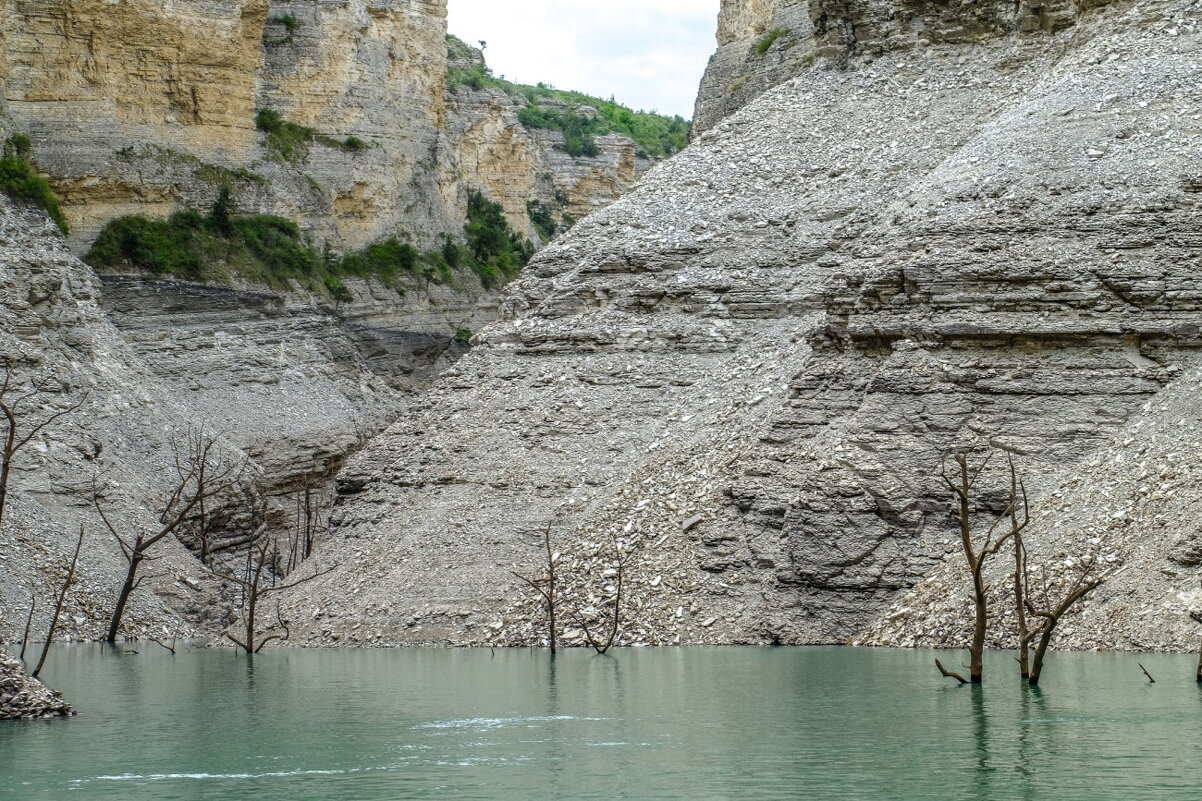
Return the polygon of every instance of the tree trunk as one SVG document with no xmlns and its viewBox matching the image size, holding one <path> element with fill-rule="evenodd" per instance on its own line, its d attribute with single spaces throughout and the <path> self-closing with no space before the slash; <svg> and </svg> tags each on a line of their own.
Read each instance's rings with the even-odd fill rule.
<svg viewBox="0 0 1202 801">
<path fill-rule="evenodd" d="M 1035 650 L 1034 658 L 1031 666 L 1029 678 L 1029 686 L 1038 686 L 1047 649 L 1049 645 L 1053 630 L 1053 625 L 1047 625 L 1040 636 L 1039 642 Z"/>
<path fill-rule="evenodd" d="M 976 611 L 973 638 L 970 650 L 970 680 L 972 684 L 981 684 L 983 671 L 983 654 L 984 644 L 987 628 L 987 610 L 984 583 L 979 565 L 974 572 L 974 596 Z"/>
<path fill-rule="evenodd" d="M 1021 535 L 1015 537 L 1015 559 L 1014 588 L 1016 605 L 1019 652 L 1018 660 L 1020 665 L 1020 674 L 1022 679 L 1029 679 L 1030 673 L 1029 637 L 1024 603 L 1023 580 L 1024 573 L 1023 568 L 1022 542 Z"/>
<path fill-rule="evenodd" d="M 545 544 L 547 553 L 548 569 L 548 591 L 547 596 L 549 631 L 549 641 L 550 653 L 554 656 L 557 652 L 557 634 L 555 610 L 556 577 L 555 570 L 555 560 L 550 537 L 550 526 L 545 531 Z"/>
<path fill-rule="evenodd" d="M 129 558 L 129 565 L 126 577 L 118 597 L 117 601 L 106 637 L 106 642 L 115 643 L 118 631 L 128 599 L 134 588 L 136 581 L 136 574 L 144 555 L 142 551 L 143 545 L 141 538 L 139 538 Z"/>
<path fill-rule="evenodd" d="M 16 423 L 14 416 L 6 410 L 6 416 L 8 420 L 8 430 L 3 453 L 0 457 L 0 527 L 3 523 L 12 461 L 15 453 Z"/>
</svg>

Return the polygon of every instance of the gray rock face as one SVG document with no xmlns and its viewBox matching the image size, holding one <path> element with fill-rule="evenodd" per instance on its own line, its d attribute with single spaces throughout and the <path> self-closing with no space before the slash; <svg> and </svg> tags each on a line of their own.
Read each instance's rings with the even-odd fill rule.
<svg viewBox="0 0 1202 801">
<path fill-rule="evenodd" d="M 1055 11 L 1038 27 L 978 7 L 889 3 L 833 4 L 827 15 L 849 10 L 857 47 L 828 54 L 831 24 L 802 44 L 819 54 L 813 65 L 699 136 L 689 150 L 652 171 L 636 191 L 546 250 L 505 300 L 503 321 L 477 335 L 478 347 L 343 472 L 335 540 L 320 557 L 340 567 L 291 602 L 308 642 L 524 643 L 542 637 L 538 606 L 510 571 L 538 574 L 543 530 L 550 523 L 559 557 L 564 610 L 604 618 L 616 551 L 631 552 L 622 642 L 840 642 L 854 636 L 944 560 L 952 547 L 950 511 L 937 469 L 948 451 L 999 439 L 1032 454 L 1024 465 L 1029 485 L 1040 492 L 1112 446 L 1114 435 L 1196 357 L 1202 314 L 1195 285 L 1198 133 L 1183 123 L 1202 112 L 1196 56 L 1202 43 L 1196 2 L 1147 2 Z M 911 42 L 920 10 L 931 34 Z M 1144 617 L 1123 618 L 1134 639 Z M 983 508 L 1001 508 L 996 492 L 982 499 Z M 1159 578 L 1131 568 L 1151 588 Z"/>
<path fill-rule="evenodd" d="M 0 720 L 31 719 L 70 716 L 73 712 L 60 693 L 48 689 L 40 682 L 25 675 L 21 668 L 20 662 L 0 652 Z"/>
<path fill-rule="evenodd" d="M 718 20 L 718 48 L 703 79 L 695 111 L 695 130 L 700 134 L 768 89 L 806 70 L 819 56 L 841 65 L 857 59 L 868 63 L 885 54 L 915 53 L 920 57 L 931 44 L 970 44 L 994 40 L 1016 40 L 1037 32 L 1058 32 L 1075 24 L 1082 11 L 1106 4 L 1110 0 L 998 0 L 935 2 L 928 0 L 725 0 Z"/>
</svg>

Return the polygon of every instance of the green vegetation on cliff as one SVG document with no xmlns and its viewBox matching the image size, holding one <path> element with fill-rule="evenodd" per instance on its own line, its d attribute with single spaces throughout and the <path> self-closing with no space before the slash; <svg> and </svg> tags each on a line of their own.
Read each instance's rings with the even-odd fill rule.
<svg viewBox="0 0 1202 801">
<path fill-rule="evenodd" d="M 64 235 L 69 233 L 69 226 L 60 208 L 59 201 L 46 179 L 39 174 L 32 160 L 32 145 L 30 139 L 22 134 L 14 134 L 4 142 L 3 156 L 0 160 L 0 190 L 13 199 L 33 204 L 45 210 Z"/>
<path fill-rule="evenodd" d="M 349 152 L 357 152 L 365 149 L 368 144 L 353 135 L 341 140 L 320 133 L 315 129 L 287 121 L 274 109 L 264 108 L 257 112 L 255 120 L 256 127 L 267 134 L 265 144 L 268 151 L 275 160 L 292 164 L 298 164 L 308 159 L 310 142 Z"/>
<path fill-rule="evenodd" d="M 223 187 L 208 214 L 186 209 L 162 221 L 139 216 L 121 217 L 107 224 L 83 259 L 98 269 L 130 269 L 191 280 L 229 283 L 236 278 L 285 290 L 294 282 L 309 290 L 324 293 L 338 301 L 352 299 L 341 279 L 348 276 L 372 278 L 399 289 L 401 279 L 406 276 L 437 284 L 450 283 L 456 270 L 471 269 L 486 288 L 514 277 L 533 255 L 534 246 L 511 230 L 499 206 L 476 193 L 471 193 L 463 243 L 445 234 L 443 247 L 422 252 L 394 236 L 339 257 L 327 249 L 319 251 L 308 242 L 294 222 L 270 215 L 238 215 L 229 189 Z"/>
<path fill-rule="evenodd" d="M 479 51 L 454 36 L 447 36 L 448 62 L 447 90 L 455 93 L 462 87 L 499 89 L 524 106 L 519 111 L 519 120 L 527 127 L 562 131 L 565 137 L 565 150 L 573 156 L 593 156 L 597 153 L 594 136 L 612 133 L 624 135 L 634 140 L 641 154 L 654 157 L 670 157 L 687 146 L 691 123 L 680 116 L 669 117 L 653 112 L 635 111 L 616 102 L 576 92 L 556 89 L 542 82 L 534 86 L 513 83 L 494 76 Z"/>
</svg>

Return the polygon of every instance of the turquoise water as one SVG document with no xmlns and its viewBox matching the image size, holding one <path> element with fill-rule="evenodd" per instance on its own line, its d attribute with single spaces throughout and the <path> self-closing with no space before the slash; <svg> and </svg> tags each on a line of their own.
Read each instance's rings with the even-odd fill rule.
<svg viewBox="0 0 1202 801">
<path fill-rule="evenodd" d="M 181 649 L 176 657 L 153 645 L 135 655 L 88 645 L 53 651 L 45 677 L 74 701 L 81 715 L 70 720 L 0 723 L 0 797 L 17 799 L 255 799 L 259 801 L 352 801 L 416 799 L 811 799 L 1122 801 L 1196 799 L 1202 794 L 1202 697 L 1189 656 L 1056 654 L 1038 691 L 1022 691 L 1009 654 L 991 654 L 984 690 L 958 686 L 937 677 L 930 652 L 828 648 L 639 649 L 602 657 L 576 650 L 551 660 L 545 653 L 519 650 L 274 651 L 248 659 L 226 649 Z M 1135 662 L 1140 661 L 1159 681 L 1148 685 Z"/>
</svg>

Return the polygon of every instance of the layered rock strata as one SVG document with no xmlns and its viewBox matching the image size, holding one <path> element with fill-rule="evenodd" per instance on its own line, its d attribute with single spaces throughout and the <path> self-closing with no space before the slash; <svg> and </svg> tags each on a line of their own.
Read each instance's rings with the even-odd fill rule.
<svg viewBox="0 0 1202 801">
<path fill-rule="evenodd" d="M 1195 284 L 1197 197 L 1199 8 L 1191 2 L 1119 3 L 1089 10 L 1068 6 L 1033 26 L 1007 2 L 945 7 L 880 2 L 836 5 L 857 46 L 827 53 L 835 25 L 799 44 L 819 54 L 800 76 L 761 95 L 648 176 L 636 191 L 543 252 L 505 303 L 505 320 L 477 336 L 478 347 L 343 473 L 335 542 L 323 558 L 340 567 L 291 603 L 310 643 L 529 643 L 543 636 L 539 606 L 512 571 L 538 576 L 544 529 L 551 526 L 569 642 L 583 643 L 579 622 L 603 621 L 615 593 L 616 553 L 634 553 L 625 572 L 623 643 L 841 642 L 857 634 L 954 551 L 952 520 L 938 465 L 956 447 L 983 449 L 992 438 L 1026 452 L 1027 483 L 1037 494 L 1109 451 L 1119 430 L 1196 358 L 1202 315 Z M 1145 638 L 1141 616 L 1129 615 L 1122 641 L 1192 648 L 1176 634 Z M 1128 569 L 1150 599 L 1169 593 L 1152 561 Z M 980 499 L 985 511 L 1004 502 L 995 491 Z"/>
</svg>

